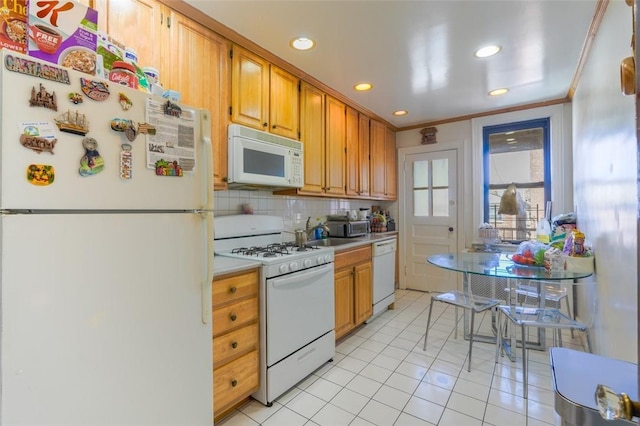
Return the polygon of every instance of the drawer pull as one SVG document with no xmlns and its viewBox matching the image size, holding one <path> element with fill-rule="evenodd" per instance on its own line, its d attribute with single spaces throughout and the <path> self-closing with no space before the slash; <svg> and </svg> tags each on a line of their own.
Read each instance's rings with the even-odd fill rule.
<svg viewBox="0 0 640 426">
<path fill-rule="evenodd" d="M 236 349 L 238 346 L 238 342 L 236 341 L 234 341 L 231 343 L 231 347 L 234 349 Z"/>
<path fill-rule="evenodd" d="M 235 321 L 237 318 L 236 314 L 233 314 L 233 312 L 230 316 L 230 320 L 233 321 Z"/>
<path fill-rule="evenodd" d="M 235 294 L 237 292 L 237 288 L 238 287 L 234 286 L 230 288 L 229 291 L 231 294 Z"/>
<path fill-rule="evenodd" d="M 233 379 L 231 381 L 231 386 L 233 387 L 237 386 L 238 383 L 237 380 Z"/>
</svg>

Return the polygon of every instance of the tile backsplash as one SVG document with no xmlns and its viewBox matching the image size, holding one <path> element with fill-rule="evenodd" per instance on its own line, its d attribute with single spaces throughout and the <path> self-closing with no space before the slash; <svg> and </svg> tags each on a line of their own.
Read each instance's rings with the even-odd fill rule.
<svg viewBox="0 0 640 426">
<path fill-rule="evenodd" d="M 220 216 L 238 214 L 243 214 L 243 205 L 249 205 L 255 214 L 283 216 L 286 229 L 291 230 L 304 227 L 309 216 L 312 224 L 325 221 L 328 214 L 339 214 L 347 210 L 357 210 L 361 208 L 371 209 L 372 205 L 380 206 L 381 210 L 388 210 L 391 217 L 397 220 L 397 202 L 374 200 L 358 200 L 312 197 L 275 195 L 268 191 L 227 190 L 229 191 L 215 191 L 214 196 L 214 216 Z"/>
</svg>

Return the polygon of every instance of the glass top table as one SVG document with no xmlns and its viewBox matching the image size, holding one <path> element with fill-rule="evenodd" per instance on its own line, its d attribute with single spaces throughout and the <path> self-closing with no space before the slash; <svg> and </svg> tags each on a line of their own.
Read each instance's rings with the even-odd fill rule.
<svg viewBox="0 0 640 426">
<path fill-rule="evenodd" d="M 510 259 L 508 254 L 502 253 L 472 252 L 467 252 L 463 253 L 438 254 L 427 257 L 427 262 L 441 268 L 460 272 L 464 273 L 511 279 L 542 280 L 572 280 L 585 278 L 593 274 L 590 272 L 572 272 L 564 270 L 556 271 L 548 271 L 543 267 L 520 265 L 516 264 Z"/>
<path fill-rule="evenodd" d="M 573 272 L 564 270 L 554 271 L 547 271 L 543 266 L 539 267 L 515 264 L 510 258 L 510 254 L 502 253 L 478 252 L 463 252 L 431 255 L 426 259 L 428 263 L 441 268 L 463 273 L 463 291 L 470 291 L 471 274 L 506 279 L 508 284 L 509 292 L 509 300 L 505 301 L 513 308 L 517 303 L 517 298 L 514 283 L 524 280 L 534 282 L 570 280 L 575 283 L 579 279 L 589 277 L 592 272 Z M 544 350 L 545 333 L 543 328 L 539 330 L 539 342 L 527 342 L 528 347 Z M 545 297 L 545 285 L 539 285 L 537 299 L 543 308 Z M 515 335 L 512 335 L 511 342 L 502 341 L 506 345 L 507 353 L 511 359 L 515 360 L 509 347 L 515 347 Z M 495 342 L 497 337 L 478 335 L 474 334 L 474 340 L 490 342 Z M 468 338 L 468 322 L 465 309 L 465 318 L 463 322 L 465 329 L 465 338 Z M 493 331 L 497 332 L 494 316 L 492 319 Z"/>
</svg>

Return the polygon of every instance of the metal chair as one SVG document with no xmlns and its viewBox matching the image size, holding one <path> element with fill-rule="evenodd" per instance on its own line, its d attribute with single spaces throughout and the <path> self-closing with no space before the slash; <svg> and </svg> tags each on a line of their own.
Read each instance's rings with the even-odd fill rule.
<svg viewBox="0 0 640 426">
<path fill-rule="evenodd" d="M 455 326 L 455 338 L 457 338 L 457 332 L 459 319 L 458 312 L 458 308 L 462 308 L 468 310 L 471 314 L 470 318 L 468 364 L 468 371 L 470 372 L 472 352 L 474 325 L 474 320 L 475 314 L 495 308 L 499 305 L 500 301 L 485 297 L 473 295 L 470 291 L 467 293 L 461 291 L 455 290 L 445 293 L 436 295 L 432 295 L 429 310 L 424 343 L 423 350 L 426 351 L 427 341 L 434 301 L 435 301 L 455 306 L 455 315 L 456 319 Z"/>
<path fill-rule="evenodd" d="M 576 329 L 585 332 L 587 341 L 587 350 L 590 351 L 590 345 L 587 326 L 569 317 L 556 308 L 548 308 L 517 306 L 510 306 L 498 305 L 497 336 L 497 341 L 495 359 L 497 364 L 499 354 L 504 355 L 503 339 L 502 318 L 505 317 L 515 325 L 520 327 L 521 331 L 521 339 L 523 372 L 524 398 L 528 399 L 528 365 L 526 329 L 529 327 L 544 328 L 550 328 L 554 329 L 553 340 L 555 347 L 557 343 L 556 337 L 560 339 L 562 329 Z M 513 354 L 515 355 L 515 348 L 512 347 Z"/>
</svg>

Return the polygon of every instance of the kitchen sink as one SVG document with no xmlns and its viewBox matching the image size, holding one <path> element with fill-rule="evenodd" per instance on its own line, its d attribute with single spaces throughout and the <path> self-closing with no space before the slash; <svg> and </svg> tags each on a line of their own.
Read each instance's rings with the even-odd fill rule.
<svg viewBox="0 0 640 426">
<path fill-rule="evenodd" d="M 336 246 L 353 243 L 355 241 L 351 239 L 337 238 L 325 238 L 327 239 L 311 240 L 306 243 L 307 246 L 322 246 L 327 247 Z"/>
</svg>

